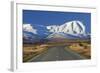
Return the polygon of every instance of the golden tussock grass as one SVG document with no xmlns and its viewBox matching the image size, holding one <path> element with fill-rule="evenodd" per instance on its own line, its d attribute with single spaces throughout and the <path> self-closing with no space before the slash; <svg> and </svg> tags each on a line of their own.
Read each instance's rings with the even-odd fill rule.
<svg viewBox="0 0 100 73">
<path fill-rule="evenodd" d="M 79 54 L 87 58 L 88 59 L 92 58 L 91 57 L 91 47 L 89 43 L 74 43 L 70 45 L 69 48 L 73 51 L 74 51 Z"/>
</svg>

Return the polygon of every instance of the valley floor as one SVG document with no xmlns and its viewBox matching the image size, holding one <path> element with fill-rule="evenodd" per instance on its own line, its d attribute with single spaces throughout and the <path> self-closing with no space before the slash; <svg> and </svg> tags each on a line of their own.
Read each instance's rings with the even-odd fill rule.
<svg viewBox="0 0 100 73">
<path fill-rule="evenodd" d="M 85 41 L 86 42 L 81 41 L 83 42 L 79 42 L 75 43 L 77 42 L 70 43 L 66 42 L 68 43 L 56 43 L 52 42 L 54 43 L 41 44 L 37 45 L 31 44 L 24 44 L 23 49 L 23 62 L 39 62 L 44 61 L 42 62 L 49 61 L 55 61 L 70 60 L 78 60 L 91 59 L 91 51 L 90 40 L 89 42 Z"/>
</svg>

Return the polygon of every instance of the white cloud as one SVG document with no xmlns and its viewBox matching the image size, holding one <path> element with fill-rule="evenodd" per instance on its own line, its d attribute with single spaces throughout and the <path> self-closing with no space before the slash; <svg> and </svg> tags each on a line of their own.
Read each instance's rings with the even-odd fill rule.
<svg viewBox="0 0 100 73">
<path fill-rule="evenodd" d="M 31 33 L 37 34 L 37 31 L 34 27 L 33 28 L 31 24 L 23 24 L 23 30 L 29 32 L 33 32 Z"/>
</svg>

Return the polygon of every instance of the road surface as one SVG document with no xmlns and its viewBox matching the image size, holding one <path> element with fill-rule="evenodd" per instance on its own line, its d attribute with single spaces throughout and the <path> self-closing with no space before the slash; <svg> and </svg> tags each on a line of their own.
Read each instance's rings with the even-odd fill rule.
<svg viewBox="0 0 100 73">
<path fill-rule="evenodd" d="M 53 61 L 66 60 L 80 60 L 85 59 L 85 58 L 74 52 L 69 49 L 64 49 L 64 46 L 54 46 L 56 47 L 52 47 L 48 49 L 48 50 L 37 56 L 32 58 L 32 59 L 29 60 L 29 62 L 35 62 L 48 61 Z"/>
</svg>

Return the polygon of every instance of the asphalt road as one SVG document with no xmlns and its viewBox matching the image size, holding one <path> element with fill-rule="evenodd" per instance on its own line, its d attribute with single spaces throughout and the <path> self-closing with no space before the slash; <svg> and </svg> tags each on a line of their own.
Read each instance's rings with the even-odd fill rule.
<svg viewBox="0 0 100 73">
<path fill-rule="evenodd" d="M 29 60 L 29 62 L 34 62 L 47 61 L 53 61 L 66 60 L 80 60 L 85 59 L 85 58 L 74 52 L 69 49 L 66 49 L 65 51 L 64 46 L 54 46 L 56 47 L 52 47 L 48 49 L 48 50 L 37 56 L 32 58 L 32 59 Z"/>
</svg>

